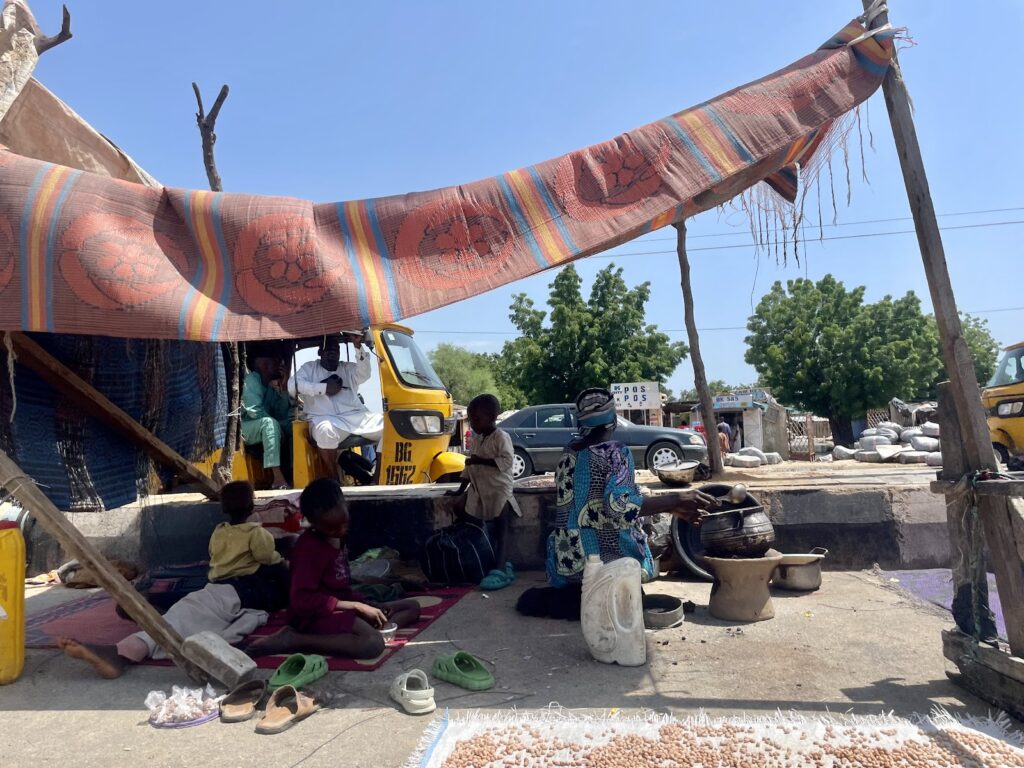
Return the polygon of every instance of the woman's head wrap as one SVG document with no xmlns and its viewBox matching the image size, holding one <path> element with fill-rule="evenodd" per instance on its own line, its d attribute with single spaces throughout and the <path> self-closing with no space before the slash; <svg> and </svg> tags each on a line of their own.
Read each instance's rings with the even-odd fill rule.
<svg viewBox="0 0 1024 768">
<path fill-rule="evenodd" d="M 614 398 L 608 390 L 603 388 L 590 388 L 581 392 L 576 398 L 577 418 L 581 435 L 586 435 L 596 429 L 610 426 L 614 428 L 617 416 Z"/>
</svg>

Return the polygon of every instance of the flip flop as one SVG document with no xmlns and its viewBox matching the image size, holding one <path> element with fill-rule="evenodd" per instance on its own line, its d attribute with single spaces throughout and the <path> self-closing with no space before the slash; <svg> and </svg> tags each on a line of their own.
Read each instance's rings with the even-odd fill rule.
<svg viewBox="0 0 1024 768">
<path fill-rule="evenodd" d="M 233 723 L 247 721 L 255 715 L 257 707 L 267 690 L 267 684 L 265 680 L 252 680 L 238 686 L 225 696 L 220 705 L 220 720 L 225 723 Z"/>
<path fill-rule="evenodd" d="M 471 654 L 464 651 L 460 651 L 454 654 L 438 657 L 434 662 L 432 669 L 433 676 L 444 681 L 472 691 L 481 691 L 489 689 L 494 686 L 495 682 L 493 675 L 484 667 L 482 663 Z"/>
<path fill-rule="evenodd" d="M 283 686 L 290 685 L 298 688 L 306 686 L 326 675 L 328 670 L 326 658 L 319 655 L 294 654 L 285 659 L 270 678 L 269 688 L 273 691 Z"/>
<path fill-rule="evenodd" d="M 321 707 L 313 698 L 297 690 L 292 685 L 286 685 L 274 691 L 269 700 L 264 715 L 257 723 L 255 727 L 255 733 L 266 735 L 280 733 L 316 712 Z"/>
<path fill-rule="evenodd" d="M 488 591 L 496 591 L 507 587 L 514 583 L 516 577 L 514 573 L 512 564 L 507 562 L 504 570 L 494 569 L 488 573 L 480 583 L 478 588 Z"/>
<path fill-rule="evenodd" d="M 436 708 L 433 690 L 425 673 L 417 668 L 396 677 L 390 689 L 390 695 L 407 713 L 416 715 L 432 713 Z"/>
</svg>

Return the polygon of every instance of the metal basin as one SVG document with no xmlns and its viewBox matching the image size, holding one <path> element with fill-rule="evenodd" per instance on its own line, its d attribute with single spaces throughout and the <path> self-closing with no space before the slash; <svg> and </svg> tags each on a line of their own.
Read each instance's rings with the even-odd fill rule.
<svg viewBox="0 0 1024 768">
<path fill-rule="evenodd" d="M 662 483 L 672 486 L 684 486 L 693 482 L 697 470 L 699 466 L 700 462 L 691 460 L 692 461 L 680 461 L 655 467 L 654 466 L 653 471 Z"/>
</svg>

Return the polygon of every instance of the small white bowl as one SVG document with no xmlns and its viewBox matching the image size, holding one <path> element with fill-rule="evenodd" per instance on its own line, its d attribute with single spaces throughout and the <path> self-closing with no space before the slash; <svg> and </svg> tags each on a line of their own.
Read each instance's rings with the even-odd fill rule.
<svg viewBox="0 0 1024 768">
<path fill-rule="evenodd" d="M 394 622 L 390 622 L 381 627 L 379 631 L 385 643 L 394 640 L 399 626 Z"/>
</svg>

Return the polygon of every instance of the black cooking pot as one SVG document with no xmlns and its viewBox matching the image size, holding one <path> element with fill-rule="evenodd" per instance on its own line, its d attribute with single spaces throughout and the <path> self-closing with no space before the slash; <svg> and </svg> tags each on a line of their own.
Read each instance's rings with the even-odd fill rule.
<svg viewBox="0 0 1024 768">
<path fill-rule="evenodd" d="M 721 484 L 704 486 L 700 490 L 721 500 L 721 506 L 701 519 L 700 540 L 707 556 L 716 557 L 760 557 L 769 549 L 775 540 L 774 529 L 763 507 L 749 492 L 737 504 L 726 499 L 733 486 Z"/>
</svg>

